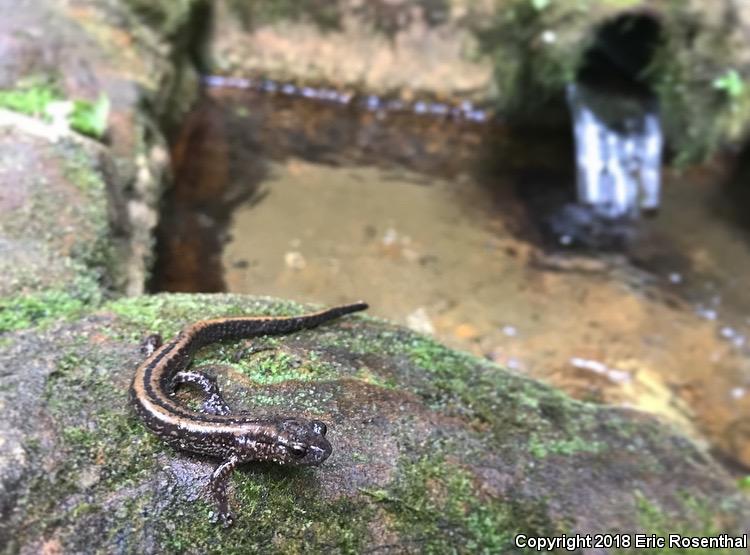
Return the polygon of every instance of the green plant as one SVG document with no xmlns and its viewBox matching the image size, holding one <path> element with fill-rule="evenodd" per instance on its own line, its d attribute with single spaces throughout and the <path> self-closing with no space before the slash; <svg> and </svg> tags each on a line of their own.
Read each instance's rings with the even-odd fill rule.
<svg viewBox="0 0 750 555">
<path fill-rule="evenodd" d="M 41 84 L 13 90 L 0 90 L 0 107 L 53 122 L 57 119 L 64 119 L 70 128 L 82 134 L 98 139 L 102 138 L 106 130 L 108 117 L 110 109 L 110 101 L 106 94 L 102 93 L 96 101 L 78 100 L 64 100 L 51 85 Z"/>
<path fill-rule="evenodd" d="M 745 89 L 744 81 L 739 72 L 734 69 L 729 69 L 723 74 L 714 80 L 712 84 L 714 88 L 725 92 L 730 99 L 737 99 L 741 97 Z"/>
<path fill-rule="evenodd" d="M 102 138 L 106 130 L 108 117 L 110 108 L 110 102 L 108 97 L 103 92 L 95 102 L 80 100 L 73 101 L 73 108 L 68 118 L 71 128 L 83 134 L 98 139 Z"/>
<path fill-rule="evenodd" d="M 0 91 L 0 107 L 37 117 L 42 117 L 46 115 L 46 110 L 49 104 L 58 98 L 55 91 L 47 85 L 34 85 L 29 88 L 17 90 L 4 90 Z"/>
</svg>

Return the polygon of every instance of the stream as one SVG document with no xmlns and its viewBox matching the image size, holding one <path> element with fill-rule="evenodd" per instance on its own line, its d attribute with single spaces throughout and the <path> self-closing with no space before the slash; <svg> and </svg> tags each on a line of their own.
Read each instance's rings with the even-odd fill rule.
<svg viewBox="0 0 750 555">
<path fill-rule="evenodd" d="M 365 299 L 371 306 L 371 314 L 400 323 L 524 374 L 546 381 L 578 398 L 640 409 L 660 416 L 711 447 L 733 470 L 750 469 L 750 299 L 744 284 L 750 272 L 750 236 L 726 191 L 729 164 L 721 161 L 679 172 L 663 172 L 659 216 L 628 223 L 623 244 L 566 249 L 551 237 L 545 218 L 576 196 L 572 131 L 539 129 L 519 132 L 492 118 L 454 118 L 447 114 L 426 113 L 239 88 L 209 87 L 173 143 L 176 183 L 166 200 L 153 289 L 171 291 L 224 291 L 273 296 L 326 305 Z"/>
</svg>

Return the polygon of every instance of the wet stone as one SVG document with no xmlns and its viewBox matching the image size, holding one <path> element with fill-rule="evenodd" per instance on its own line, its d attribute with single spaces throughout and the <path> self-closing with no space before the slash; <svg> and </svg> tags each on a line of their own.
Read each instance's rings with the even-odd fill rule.
<svg viewBox="0 0 750 555">
<path fill-rule="evenodd" d="M 162 295 L 112 301 L 79 319 L 52 327 L 7 333 L 0 348 L 0 362 L 6 371 L 0 397 L 6 423 L 0 429 L 0 441 L 19 457 L 0 457 L 0 543 L 10 551 L 35 552 L 52 546 L 63 552 L 174 552 L 205 553 L 232 550 L 360 550 L 386 548 L 401 552 L 463 550 L 468 543 L 488 552 L 506 552 L 515 533 L 591 532 L 668 529 L 748 531 L 750 506 L 723 469 L 701 448 L 643 413 L 581 403 L 543 385 L 466 354 L 456 352 L 412 331 L 367 317 L 350 316 L 313 330 L 263 340 L 272 351 L 234 360 L 242 342 L 208 346 L 193 363 L 219 375 L 219 384 L 233 411 L 301 416 L 325 421 L 334 454 L 319 467 L 295 468 L 266 464 L 245 464 L 230 479 L 231 504 L 236 513 L 234 526 L 226 530 L 210 522 L 215 509 L 205 485 L 217 461 L 176 451 L 146 431 L 128 404 L 129 381 L 141 359 L 139 342 L 146 330 L 171 337 L 190 321 L 225 315 L 292 315 L 312 309 L 283 301 L 234 295 Z"/>
</svg>

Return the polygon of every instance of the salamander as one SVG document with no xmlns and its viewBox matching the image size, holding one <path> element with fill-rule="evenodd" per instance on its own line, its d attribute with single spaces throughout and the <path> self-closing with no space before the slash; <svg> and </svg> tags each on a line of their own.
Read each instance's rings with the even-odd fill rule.
<svg viewBox="0 0 750 555">
<path fill-rule="evenodd" d="M 230 317 L 199 321 L 185 328 L 172 340 L 162 345 L 159 336 L 151 336 L 148 343 L 152 352 L 137 369 L 130 390 L 130 397 L 136 412 L 149 430 L 177 449 L 222 460 L 210 477 L 210 490 L 218 505 L 218 517 L 227 526 L 233 523 L 226 490 L 228 478 L 238 464 L 253 461 L 270 461 L 284 465 L 318 466 L 332 454 L 332 446 L 326 437 L 327 427 L 324 422 L 291 416 L 274 416 L 262 418 L 241 413 L 233 414 L 222 397 L 215 379 L 205 373 L 188 368 L 193 355 L 201 348 L 214 342 L 268 335 L 286 334 L 315 327 L 344 315 L 369 308 L 365 302 L 359 302 L 299 316 L 285 317 Z M 192 384 L 204 392 L 202 411 L 195 411 L 180 403 L 173 396 L 179 384 Z"/>
</svg>

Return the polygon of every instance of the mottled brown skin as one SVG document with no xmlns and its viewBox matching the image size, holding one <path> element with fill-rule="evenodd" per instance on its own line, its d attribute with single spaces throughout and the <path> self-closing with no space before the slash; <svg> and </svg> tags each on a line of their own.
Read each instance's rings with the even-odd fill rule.
<svg viewBox="0 0 750 555">
<path fill-rule="evenodd" d="M 173 340 L 163 345 L 152 336 L 145 343 L 151 354 L 136 371 L 130 390 L 131 399 L 137 413 L 150 430 L 177 449 L 217 458 L 223 461 L 211 475 L 211 490 L 219 505 L 219 517 L 228 526 L 232 521 L 226 493 L 227 479 L 237 464 L 253 461 L 272 461 L 280 464 L 318 466 L 330 456 L 332 449 L 326 437 L 327 428 L 323 422 L 291 417 L 260 418 L 231 413 L 213 378 L 201 372 L 186 369 L 197 350 L 213 342 L 267 335 L 285 334 L 314 327 L 347 314 L 366 309 L 367 304 L 361 302 L 296 317 L 239 317 L 199 321 L 186 328 Z M 174 389 L 184 383 L 195 385 L 204 392 L 203 412 L 192 410 L 174 400 Z"/>
</svg>

